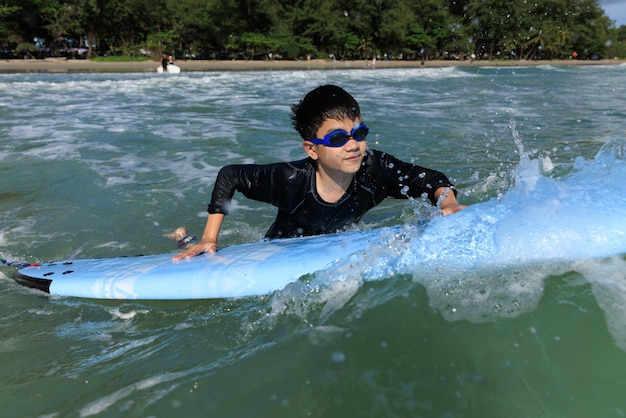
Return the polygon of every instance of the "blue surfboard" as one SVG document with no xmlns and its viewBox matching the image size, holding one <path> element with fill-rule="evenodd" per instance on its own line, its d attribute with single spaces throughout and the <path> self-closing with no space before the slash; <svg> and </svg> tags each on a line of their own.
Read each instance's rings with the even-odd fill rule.
<svg viewBox="0 0 626 418">
<path fill-rule="evenodd" d="M 228 247 L 217 252 L 174 263 L 171 254 L 119 258 L 72 260 L 27 267 L 18 270 L 14 277 L 18 282 L 56 295 L 106 299 L 198 299 L 231 298 L 270 294 L 307 275 L 317 273 L 331 281 L 341 280 L 348 274 L 362 279 L 392 277 L 396 274 L 410 274 L 416 281 L 427 284 L 452 278 L 463 281 L 470 273 L 477 275 L 504 268 L 577 262 L 581 260 L 623 256 L 626 252 L 626 139 L 616 138 L 604 144 L 594 161 L 577 160 L 575 169 L 563 179 L 552 179 L 543 175 L 538 161 L 524 157 L 516 169 L 516 185 L 500 198 L 473 205 L 451 216 L 440 216 L 415 224 L 310 237 L 265 241 Z"/>
<path fill-rule="evenodd" d="M 309 237 L 266 241 L 227 247 L 216 253 L 208 253 L 186 260 L 171 262 L 173 254 L 160 254 L 156 255 L 102 259 L 87 259 L 71 260 L 26 267 L 17 271 L 14 278 L 19 283 L 57 295 L 107 299 L 204 299 L 241 297 L 266 294 L 279 289 L 307 274 L 328 268 L 345 257 L 362 250 L 379 239 L 380 230 L 365 231 Z"/>
</svg>

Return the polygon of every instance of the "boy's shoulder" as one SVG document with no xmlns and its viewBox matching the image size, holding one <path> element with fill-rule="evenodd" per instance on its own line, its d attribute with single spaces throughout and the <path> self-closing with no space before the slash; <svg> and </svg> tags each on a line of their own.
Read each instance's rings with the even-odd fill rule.
<svg viewBox="0 0 626 418">
<path fill-rule="evenodd" d="M 277 178 L 283 178 L 287 181 L 301 181 L 311 177 L 315 172 L 315 162 L 310 158 L 304 158 L 304 159 L 287 162 L 277 162 L 269 165 L 274 167 L 270 170 L 273 172 L 273 176 Z"/>
<path fill-rule="evenodd" d="M 296 169 L 305 169 L 314 166 L 314 161 L 309 157 L 285 163 L 286 164 Z"/>
</svg>

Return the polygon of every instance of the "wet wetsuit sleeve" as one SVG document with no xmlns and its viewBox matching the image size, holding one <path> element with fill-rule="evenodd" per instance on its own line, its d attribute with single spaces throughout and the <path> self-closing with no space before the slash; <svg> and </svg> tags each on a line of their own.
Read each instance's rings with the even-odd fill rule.
<svg viewBox="0 0 626 418">
<path fill-rule="evenodd" d="M 246 165 L 229 165 L 222 168 L 218 174 L 208 209 L 208 213 L 217 213 L 228 214 L 230 202 L 236 190 L 248 198 L 278 206 L 279 207 L 288 183 L 297 175 L 297 171 L 290 164 L 284 163 L 275 163 L 277 164 L 261 165 L 252 164 Z"/>
<path fill-rule="evenodd" d="M 429 199 L 431 203 L 436 204 L 437 200 L 435 196 L 435 191 L 441 187 L 449 187 L 454 191 L 455 195 L 457 193 L 449 179 L 441 172 L 423 167 L 403 162 L 396 158 L 387 154 L 381 154 L 380 156 L 383 166 L 384 175 L 388 197 L 396 198 L 419 197 L 425 197 Z"/>
</svg>

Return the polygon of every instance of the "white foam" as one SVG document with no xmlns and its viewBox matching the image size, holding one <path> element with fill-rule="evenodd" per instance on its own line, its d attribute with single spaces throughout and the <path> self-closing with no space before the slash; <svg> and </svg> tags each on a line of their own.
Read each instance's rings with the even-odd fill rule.
<svg viewBox="0 0 626 418">
<path fill-rule="evenodd" d="M 617 138 L 606 143 L 593 162 L 579 163 L 578 169 L 564 179 L 551 179 L 541 174 L 539 160 L 522 160 L 516 171 L 516 185 L 499 199 L 473 205 L 455 215 L 435 218 L 424 224 L 383 231 L 379 244 L 340 262 L 327 271 L 318 274 L 314 283 L 323 287 L 338 280 L 356 284 L 360 280 L 377 280 L 401 274 L 409 274 L 428 291 L 430 305 L 449 320 L 485 321 L 500 317 L 513 317 L 535 309 L 543 293 L 544 280 L 548 277 L 577 269 L 583 271 L 580 260 L 603 259 L 626 254 L 626 159 L 626 140 Z M 585 265 L 584 273 L 594 285 L 615 338 L 621 344 L 626 343 L 626 326 L 620 318 L 626 316 L 622 310 L 626 303 L 626 284 L 622 259 L 615 262 Z M 339 291 L 337 302 L 343 303 L 345 292 Z M 335 309 L 335 303 L 331 303 L 329 309 Z"/>
<path fill-rule="evenodd" d="M 141 391 L 149 389 L 161 384 L 173 381 L 178 381 L 189 374 L 185 372 L 171 372 L 146 378 L 121 388 L 110 394 L 102 397 L 84 406 L 79 412 L 80 417 L 86 417 L 98 414 L 106 410 L 121 400 L 126 398 L 138 391 Z"/>
<path fill-rule="evenodd" d="M 610 259 L 598 260 L 587 260 L 576 263 L 575 269 L 582 274 L 592 285 L 593 291 L 599 305 L 604 311 L 608 328 L 617 346 L 626 352 L 626 259 L 622 257 L 615 257 Z"/>
</svg>

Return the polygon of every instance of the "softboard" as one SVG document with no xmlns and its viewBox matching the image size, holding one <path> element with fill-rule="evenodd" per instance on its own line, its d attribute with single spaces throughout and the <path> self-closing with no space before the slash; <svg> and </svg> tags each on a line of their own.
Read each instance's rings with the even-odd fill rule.
<svg viewBox="0 0 626 418">
<path fill-rule="evenodd" d="M 135 257 L 71 260 L 22 268 L 13 276 L 18 282 L 56 295 L 106 299 L 208 299 L 268 295 L 307 275 L 335 281 L 352 274 L 366 280 L 409 273 L 419 283 L 462 282 L 470 272 L 480 275 L 493 271 L 508 271 L 573 263 L 578 266 L 582 260 L 622 257 L 626 261 L 626 168 L 626 139 L 615 138 L 604 144 L 593 161 L 577 161 L 575 169 L 563 179 L 553 179 L 541 175 L 539 161 L 522 158 L 516 169 L 516 185 L 499 198 L 475 204 L 451 216 L 437 216 L 412 224 L 310 237 L 274 240 L 226 247 L 213 254 L 206 254 L 176 263 L 172 262 L 173 253 Z"/>
<path fill-rule="evenodd" d="M 14 278 L 18 283 L 56 295 L 103 299 L 135 299 L 160 300 L 232 298 L 267 294 L 280 289 L 303 276 L 329 267 L 353 253 L 358 252 L 377 240 L 381 232 L 376 230 L 309 237 L 275 240 L 225 247 L 216 253 L 202 254 L 191 259 L 172 262 L 172 253 L 155 255 L 111 258 L 69 260 L 22 268 L 15 273 Z"/>
<path fill-rule="evenodd" d="M 181 71 L 180 67 L 179 67 L 176 65 L 172 64 L 168 64 L 167 67 L 167 72 L 165 73 L 171 74 L 180 73 Z M 156 70 L 159 73 L 163 73 L 163 68 L 162 66 L 158 66 Z"/>
</svg>

